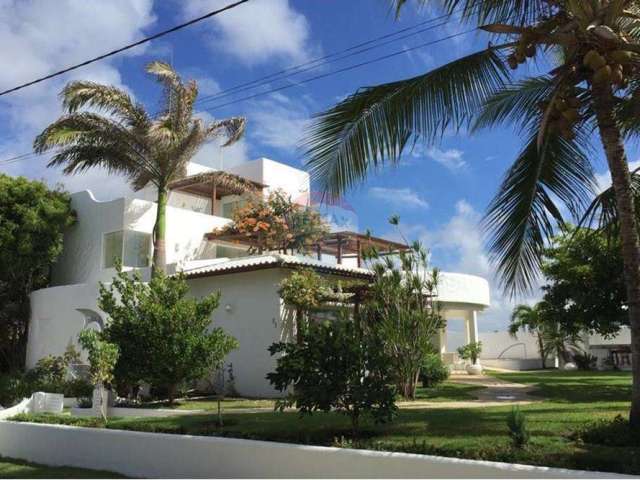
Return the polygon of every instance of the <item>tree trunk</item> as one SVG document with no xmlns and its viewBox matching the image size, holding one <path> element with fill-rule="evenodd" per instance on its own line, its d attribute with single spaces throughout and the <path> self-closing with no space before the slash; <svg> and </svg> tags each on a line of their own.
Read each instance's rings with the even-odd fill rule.
<svg viewBox="0 0 640 480">
<path fill-rule="evenodd" d="M 544 346 L 542 338 L 540 334 L 537 334 L 537 339 L 539 352 L 541 357 L 542 366 L 542 370 L 546 368 L 546 360 L 547 356 L 545 352 Z"/>
<path fill-rule="evenodd" d="M 177 389 L 177 385 L 173 384 L 168 387 L 168 401 L 169 405 L 173 405 L 175 400 Z"/>
<path fill-rule="evenodd" d="M 158 187 L 157 204 L 157 208 L 156 219 L 153 232 L 153 252 L 152 275 L 156 274 L 158 272 L 164 272 L 166 268 L 166 248 L 165 244 L 166 224 L 166 209 L 168 197 L 168 193 L 164 187 Z"/>
<path fill-rule="evenodd" d="M 609 86 L 594 88 L 594 106 L 601 139 L 604 148 L 612 179 L 620 228 L 620 234 L 625 277 L 631 336 L 632 366 L 633 373 L 632 396 L 630 415 L 630 423 L 636 431 L 640 430 L 640 243 L 634 201 L 631 188 L 631 179 L 624 144 L 613 111 L 614 100 L 613 95 Z"/>
</svg>

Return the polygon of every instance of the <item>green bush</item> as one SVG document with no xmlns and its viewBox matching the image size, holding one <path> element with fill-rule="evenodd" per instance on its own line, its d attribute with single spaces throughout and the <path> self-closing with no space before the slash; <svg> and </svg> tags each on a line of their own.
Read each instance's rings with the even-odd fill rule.
<svg viewBox="0 0 640 480">
<path fill-rule="evenodd" d="M 86 397 L 91 397 L 93 393 L 93 385 L 89 381 L 82 379 L 75 379 L 64 382 L 63 387 L 63 393 L 65 397 L 73 397 L 77 398 Z"/>
<path fill-rule="evenodd" d="M 513 446 L 519 449 L 523 448 L 527 445 L 530 436 L 527 425 L 526 417 L 524 413 L 520 410 L 518 406 L 514 406 L 507 418 L 507 423 L 509 430 L 509 435 L 512 441 Z"/>
<path fill-rule="evenodd" d="M 420 372 L 420 380 L 422 383 L 423 387 L 428 388 L 433 387 L 447 380 L 450 374 L 449 368 L 443 362 L 439 354 L 435 353 L 428 354 L 422 364 Z"/>
<path fill-rule="evenodd" d="M 602 419 L 588 424 L 576 431 L 571 436 L 572 439 L 581 441 L 585 443 L 621 447 L 637 446 L 640 447 L 640 434 L 632 429 L 628 420 L 619 415 L 612 419 Z"/>
<path fill-rule="evenodd" d="M 0 405 L 5 408 L 12 406 L 20 401 L 25 395 L 28 389 L 24 378 L 24 374 L 20 372 L 13 373 L 9 373 L 0 375 Z"/>
<path fill-rule="evenodd" d="M 579 370 L 595 370 L 597 363 L 597 357 L 592 355 L 587 352 L 578 352 L 573 355 L 573 360 Z"/>
</svg>

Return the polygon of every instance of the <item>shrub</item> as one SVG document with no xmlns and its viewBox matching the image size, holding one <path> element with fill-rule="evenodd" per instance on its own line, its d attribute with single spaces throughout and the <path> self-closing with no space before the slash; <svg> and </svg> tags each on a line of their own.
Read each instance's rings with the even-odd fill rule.
<svg viewBox="0 0 640 480">
<path fill-rule="evenodd" d="M 420 372 L 420 380 L 422 383 L 423 387 L 428 388 L 433 387 L 447 380 L 450 374 L 448 366 L 444 364 L 439 354 L 435 353 L 428 354 L 422 364 Z"/>
<path fill-rule="evenodd" d="M 530 435 L 528 428 L 525 414 L 520 410 L 518 406 L 514 406 L 507 418 L 507 423 L 509 430 L 509 435 L 512 441 L 513 447 L 520 449 L 525 447 L 529 441 Z"/>
<path fill-rule="evenodd" d="M 585 443 L 612 446 L 626 447 L 635 446 L 640 447 L 640 433 L 631 428 L 629 421 L 618 414 L 614 419 L 601 419 L 586 425 L 574 432 L 571 436 L 572 439 L 581 441 Z"/>
<path fill-rule="evenodd" d="M 0 375 L 0 405 L 5 408 L 12 406 L 20 401 L 23 397 L 28 396 L 27 392 L 29 388 L 24 378 L 24 374 L 20 372 L 14 372 Z"/>
<path fill-rule="evenodd" d="M 457 351 L 461 358 L 465 360 L 470 360 L 472 364 L 476 364 L 478 358 L 482 350 L 482 342 L 473 342 L 466 345 L 459 347 Z"/>
<path fill-rule="evenodd" d="M 377 424 L 391 420 L 397 409 L 395 405 L 395 391 L 389 384 L 392 380 L 388 373 L 388 361 L 380 345 L 370 338 L 363 337 L 352 321 L 337 320 L 330 322 L 311 322 L 299 343 L 278 342 L 268 348 L 272 355 L 280 354 L 275 371 L 267 374 L 267 378 L 278 391 L 285 392 L 293 385 L 293 392 L 284 400 L 278 402 L 277 407 L 283 409 L 288 406 L 295 406 L 301 414 L 311 414 L 315 411 L 336 411 L 350 417 L 353 435 L 357 437 L 361 415 L 369 413 Z"/>
<path fill-rule="evenodd" d="M 64 383 L 63 393 L 65 397 L 73 397 L 77 398 L 86 397 L 91 397 L 93 392 L 93 385 L 89 381 L 82 379 L 73 379 Z"/>
<path fill-rule="evenodd" d="M 578 352 L 573 355 L 573 360 L 579 370 L 595 370 L 597 363 L 597 357 L 592 355 L 587 352 Z"/>
</svg>

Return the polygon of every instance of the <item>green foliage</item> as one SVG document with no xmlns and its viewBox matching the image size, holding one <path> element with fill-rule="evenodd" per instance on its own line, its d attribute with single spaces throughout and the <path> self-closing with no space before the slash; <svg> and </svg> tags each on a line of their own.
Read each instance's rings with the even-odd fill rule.
<svg viewBox="0 0 640 480">
<path fill-rule="evenodd" d="M 119 356 L 119 351 L 117 345 L 108 342 L 102 339 L 98 332 L 91 330 L 83 330 L 78 337 L 80 345 L 88 352 L 89 370 L 91 380 L 94 385 L 105 385 L 110 384 L 113 380 L 113 371 Z"/>
<path fill-rule="evenodd" d="M 632 428 L 628 419 L 623 418 L 620 414 L 612 419 L 601 419 L 583 426 L 572 433 L 571 438 L 590 444 L 627 447 L 632 446 L 640 447 L 640 432 Z"/>
<path fill-rule="evenodd" d="M 79 361 L 79 353 L 71 344 L 62 356 L 49 355 L 40 359 L 34 368 L 25 372 L 19 371 L 0 375 L 0 405 L 6 407 L 16 403 L 24 398 L 29 398 L 35 391 L 42 391 L 50 393 L 62 393 L 67 397 L 79 396 L 75 394 L 80 391 L 84 395 L 92 390 L 92 386 L 85 380 L 79 379 L 67 379 L 69 366 Z"/>
<path fill-rule="evenodd" d="M 577 351 L 571 356 L 574 362 L 579 370 L 592 370 L 596 368 L 597 362 L 597 357 L 588 353 L 583 351 Z"/>
<path fill-rule="evenodd" d="M 74 223 L 74 216 L 71 209 L 69 195 L 58 189 L 50 189 L 42 182 L 29 180 L 23 177 L 14 178 L 0 173 L 0 371 L 20 370 L 24 365 L 29 317 L 29 294 L 34 290 L 48 286 L 50 267 L 62 251 L 63 235 L 66 228 Z"/>
<path fill-rule="evenodd" d="M 507 424 L 509 431 L 509 435 L 512 441 L 513 446 L 519 449 L 523 448 L 528 444 L 530 436 L 527 424 L 527 420 L 525 414 L 520 410 L 518 406 L 513 406 L 511 411 L 507 417 Z"/>
<path fill-rule="evenodd" d="M 419 378 L 424 388 L 432 388 L 445 381 L 449 378 L 450 371 L 447 365 L 445 365 L 439 353 L 432 353 L 427 355 L 421 365 Z"/>
<path fill-rule="evenodd" d="M 64 396 L 70 398 L 82 398 L 91 397 L 93 390 L 93 385 L 89 381 L 82 379 L 74 379 L 66 381 L 64 385 L 63 392 Z"/>
<path fill-rule="evenodd" d="M 307 310 L 306 311 L 318 308 L 331 296 L 332 290 L 327 280 L 311 269 L 303 269 L 295 271 L 280 283 L 279 293 L 284 303 L 297 309 Z"/>
<path fill-rule="evenodd" d="M 421 366 L 427 355 L 433 352 L 432 340 L 446 324 L 439 311 L 439 305 L 435 299 L 438 280 L 438 270 L 429 268 L 427 251 L 416 241 L 408 251 L 402 252 L 398 255 L 399 265 L 388 257 L 374 263 L 371 267 L 375 275 L 373 280 L 368 287 L 364 301 L 361 306 L 361 321 L 363 328 L 379 338 L 385 353 L 389 360 L 389 366 L 393 372 L 400 394 L 407 398 L 414 398 Z"/>
<path fill-rule="evenodd" d="M 584 330 L 593 331 L 605 336 L 614 335 L 619 331 L 620 326 L 629 324 L 621 249 L 619 238 L 586 228 L 569 227 L 554 238 L 550 247 L 546 249 L 542 270 L 547 282 L 543 287 L 544 300 L 551 315 L 564 331 L 577 334 Z"/>
<path fill-rule="evenodd" d="M 394 401 L 395 391 L 389 386 L 388 361 L 379 343 L 371 336 L 362 337 L 354 323 L 348 320 L 336 320 L 331 322 L 312 322 L 302 337 L 302 343 L 279 342 L 270 346 L 269 350 L 272 355 L 279 355 L 275 371 L 267 374 L 267 378 L 277 390 L 284 392 L 293 387 L 293 392 L 286 400 L 279 402 L 279 409 L 294 405 L 302 414 L 311 414 L 316 411 L 328 412 L 333 410 L 350 417 L 354 436 L 357 435 L 361 415 L 370 414 L 377 423 L 391 421 L 396 410 Z"/>
<path fill-rule="evenodd" d="M 199 380 L 216 368 L 221 366 L 227 354 L 238 346 L 237 341 L 218 327 L 210 329 L 212 312 L 219 306 L 219 293 L 213 293 L 201 299 L 187 297 L 188 286 L 183 276 L 179 275 L 169 277 L 159 272 L 147 283 L 141 282 L 137 274 L 130 276 L 117 267 L 118 273 L 109 286 L 100 285 L 99 307 L 111 318 L 103 334 L 105 339 L 117 345 L 121 354 L 114 370 L 117 383 L 132 387 L 143 381 L 167 389 L 170 401 L 174 398 L 180 384 Z"/>
<path fill-rule="evenodd" d="M 473 342 L 466 345 L 459 347 L 457 351 L 461 358 L 465 360 L 471 360 L 472 364 L 475 364 L 482 350 L 482 342 Z"/>
</svg>

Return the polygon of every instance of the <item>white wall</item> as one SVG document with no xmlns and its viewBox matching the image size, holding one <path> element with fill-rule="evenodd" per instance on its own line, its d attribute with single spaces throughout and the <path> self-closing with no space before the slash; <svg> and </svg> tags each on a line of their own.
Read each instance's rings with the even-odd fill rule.
<svg viewBox="0 0 640 480">
<path fill-rule="evenodd" d="M 139 199 L 119 199 L 107 202 L 98 202 L 89 191 L 72 194 L 72 207 L 77 213 L 78 221 L 65 235 L 63 252 L 52 270 L 52 286 L 110 281 L 116 273 L 113 268 L 103 268 L 103 237 L 105 233 L 121 230 L 133 230 L 152 234 L 156 212 L 156 203 Z M 179 263 L 196 258 L 203 241 L 204 234 L 228 224 L 230 220 L 175 207 L 167 207 L 167 220 L 166 251 L 168 264 Z M 142 269 L 143 275 L 148 275 L 148 268 Z"/>
<path fill-rule="evenodd" d="M 292 200 L 303 205 L 309 205 L 310 193 L 310 183 L 309 174 L 302 170 L 265 158 L 259 158 L 259 159 L 243 163 L 229 169 L 230 172 L 267 185 L 266 193 L 276 190 L 281 189 L 292 197 Z"/>
<path fill-rule="evenodd" d="M 132 477 L 159 478 L 622 478 L 626 476 L 597 472 L 590 472 L 410 454 L 309 446 L 237 439 L 137 432 L 10 422 L 0 422 L 0 455 L 50 465 L 59 465 L 106 470 Z"/>
<path fill-rule="evenodd" d="M 191 295 L 200 297 L 216 291 L 221 291 L 220 307 L 214 312 L 212 319 L 214 326 L 219 326 L 238 340 L 239 348 L 227 356 L 226 364 L 232 363 L 236 389 L 242 396 L 257 397 L 274 397 L 282 395 L 273 389 L 264 376 L 275 368 L 275 358 L 271 357 L 267 349 L 273 342 L 289 339 L 290 327 L 285 316 L 281 315 L 281 301 L 277 292 L 279 284 L 288 272 L 281 269 L 267 269 L 256 271 L 192 279 L 188 280 Z"/>
<path fill-rule="evenodd" d="M 62 355 L 69 344 L 77 345 L 77 335 L 85 326 L 85 316 L 76 309 L 82 308 L 99 312 L 97 305 L 98 288 L 96 284 L 80 284 L 76 285 L 52 287 L 35 291 L 30 295 L 31 307 L 31 318 L 29 328 L 26 361 L 26 368 L 33 368 L 38 360 L 47 355 Z"/>
</svg>

